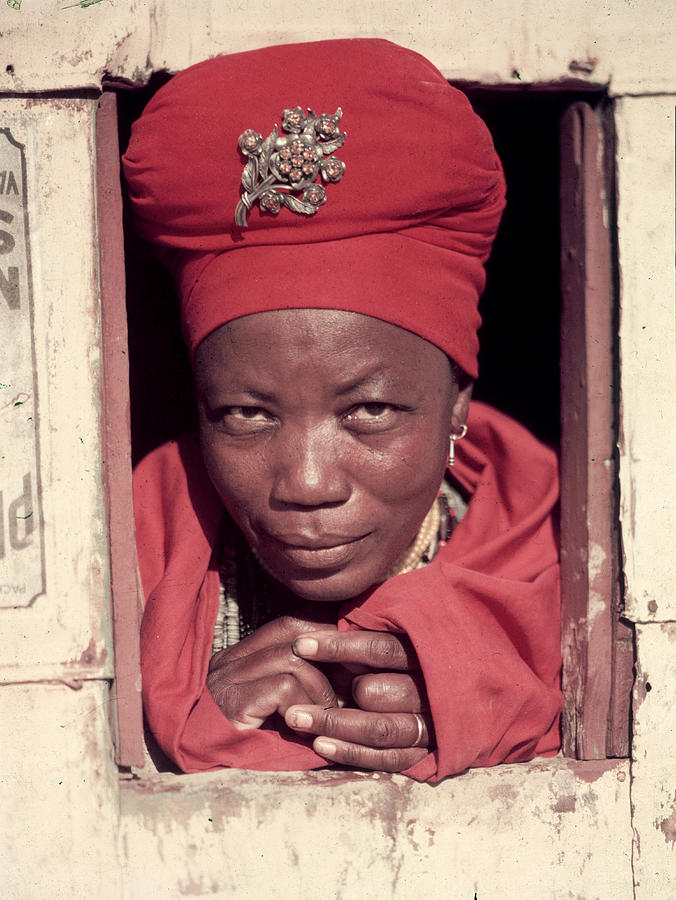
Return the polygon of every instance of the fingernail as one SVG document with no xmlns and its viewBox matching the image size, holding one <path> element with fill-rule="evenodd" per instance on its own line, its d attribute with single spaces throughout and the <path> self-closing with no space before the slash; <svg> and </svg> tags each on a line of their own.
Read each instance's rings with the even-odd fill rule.
<svg viewBox="0 0 676 900">
<path fill-rule="evenodd" d="M 292 725 L 296 727 L 305 728 L 311 727 L 313 722 L 311 714 L 303 711 L 296 711 L 291 714 Z"/>
<path fill-rule="evenodd" d="M 295 655 L 304 657 L 308 656 L 312 657 L 317 655 L 319 646 L 316 639 L 308 637 L 302 637 L 295 640 L 293 647 Z"/>
<path fill-rule="evenodd" d="M 335 755 L 337 751 L 337 745 L 332 741 L 325 738 L 317 738 L 313 745 L 316 752 L 323 756 L 331 757 Z"/>
</svg>

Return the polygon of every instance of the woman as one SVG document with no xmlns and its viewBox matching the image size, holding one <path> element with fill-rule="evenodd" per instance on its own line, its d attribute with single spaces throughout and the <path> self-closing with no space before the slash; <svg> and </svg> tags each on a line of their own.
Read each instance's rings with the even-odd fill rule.
<svg viewBox="0 0 676 900">
<path fill-rule="evenodd" d="M 194 364 L 201 436 L 170 443 L 151 454 L 136 470 L 137 544 L 147 602 L 142 631 L 144 702 L 149 725 L 162 748 L 185 772 L 228 766 L 262 769 L 304 769 L 335 763 L 402 772 L 431 781 L 467 768 L 554 754 L 558 748 L 559 666 L 558 564 L 551 514 L 557 495 L 555 458 L 516 424 L 480 404 L 469 404 L 477 357 L 478 300 L 485 278 L 483 270 L 504 204 L 504 179 L 488 133 L 465 100 L 426 59 L 381 40 L 342 40 L 268 48 L 204 62 L 177 76 L 155 96 L 136 125 L 124 164 L 139 232 L 156 245 L 176 276 L 185 338 Z"/>
</svg>

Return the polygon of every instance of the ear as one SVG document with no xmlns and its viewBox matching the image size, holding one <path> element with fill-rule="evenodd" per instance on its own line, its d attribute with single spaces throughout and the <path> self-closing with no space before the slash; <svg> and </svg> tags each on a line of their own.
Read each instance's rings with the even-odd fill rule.
<svg viewBox="0 0 676 900">
<path fill-rule="evenodd" d="M 460 384 L 457 397 L 453 406 L 451 418 L 450 433 L 457 434 L 461 432 L 462 428 L 466 421 L 473 389 L 473 381 L 469 378 Z"/>
</svg>

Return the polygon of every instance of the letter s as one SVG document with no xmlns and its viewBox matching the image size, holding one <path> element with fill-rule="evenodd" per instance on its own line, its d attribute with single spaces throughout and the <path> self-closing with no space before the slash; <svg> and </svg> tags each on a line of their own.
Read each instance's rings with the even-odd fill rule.
<svg viewBox="0 0 676 900">
<path fill-rule="evenodd" d="M 0 229 L 0 254 L 5 254 L 9 253 L 14 249 L 15 241 L 13 237 L 10 233 Z M 0 210 L 0 220 L 1 220 L 9 224 L 13 221 L 14 216 L 4 210 Z"/>
</svg>

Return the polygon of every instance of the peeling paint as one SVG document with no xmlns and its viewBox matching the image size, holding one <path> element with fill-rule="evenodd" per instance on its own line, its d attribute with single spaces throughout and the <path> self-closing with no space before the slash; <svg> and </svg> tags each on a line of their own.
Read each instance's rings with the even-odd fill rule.
<svg viewBox="0 0 676 900">
<path fill-rule="evenodd" d="M 92 637 L 87 648 L 83 651 L 78 660 L 73 661 L 84 667 L 94 667 L 98 668 L 103 666 L 108 656 L 107 650 L 103 642 L 96 642 Z"/>
<path fill-rule="evenodd" d="M 670 805 L 672 810 L 670 815 L 658 821 L 656 824 L 663 833 L 666 843 L 673 846 L 676 842 L 676 792 Z"/>
<path fill-rule="evenodd" d="M 513 785 L 505 784 L 500 784 L 498 785 L 490 786 L 488 789 L 488 793 L 491 799 L 496 801 L 500 800 L 506 803 L 512 803 L 516 798 L 517 792 Z"/>
<path fill-rule="evenodd" d="M 594 57 L 587 57 L 586 59 L 578 60 L 572 60 L 568 66 L 569 71 L 584 74 L 592 74 L 595 70 L 599 62 L 598 58 Z"/>
<path fill-rule="evenodd" d="M 568 767 L 575 775 L 576 780 L 587 784 L 591 784 L 602 778 L 606 773 L 615 769 L 617 765 L 617 760 L 611 759 L 601 759 L 599 760 L 591 760 L 585 761 L 583 765 L 574 760 L 566 760 Z"/>
<path fill-rule="evenodd" d="M 553 811 L 557 813 L 573 813 L 576 811 L 577 801 L 574 794 L 566 795 L 559 798 L 553 807 Z"/>
</svg>

